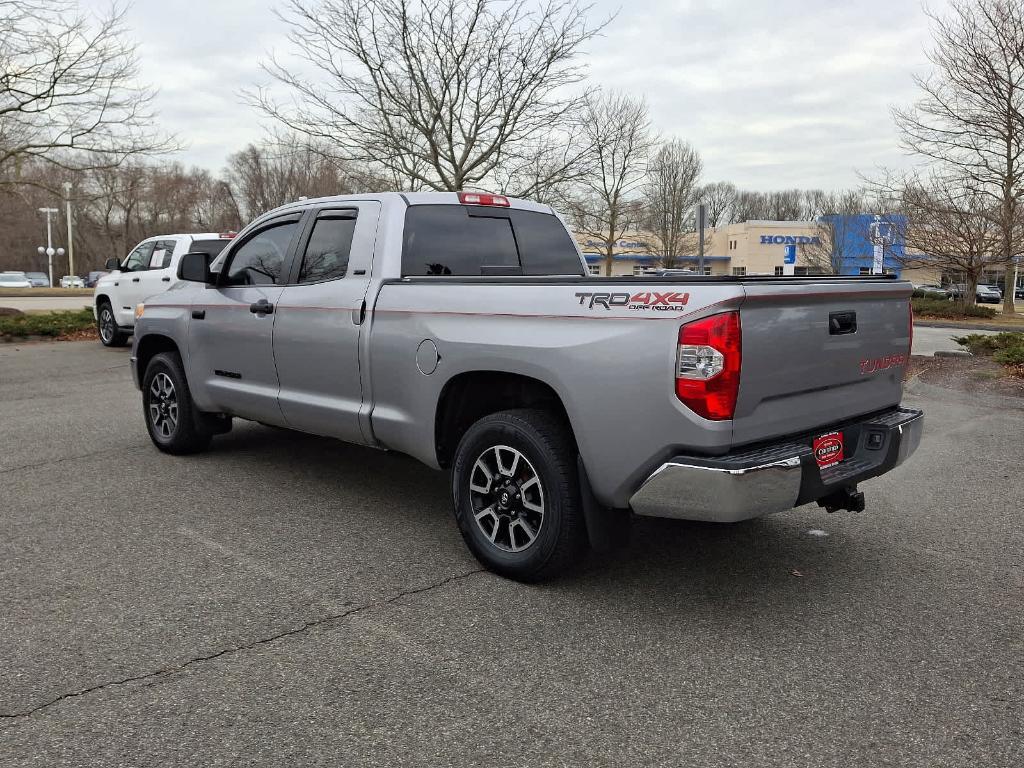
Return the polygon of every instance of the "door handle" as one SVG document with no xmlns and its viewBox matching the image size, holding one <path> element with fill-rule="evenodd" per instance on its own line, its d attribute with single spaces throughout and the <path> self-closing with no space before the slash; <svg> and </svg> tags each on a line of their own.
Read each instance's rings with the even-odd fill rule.
<svg viewBox="0 0 1024 768">
<path fill-rule="evenodd" d="M 166 276 L 160 279 L 164 282 L 170 282 L 170 277 L 168 276 Z"/>
<path fill-rule="evenodd" d="M 846 312 L 834 312 L 829 314 L 829 333 L 832 335 L 845 335 L 857 332 L 857 324 L 856 313 L 852 311 Z"/>
<path fill-rule="evenodd" d="M 192 310 L 191 315 L 192 319 L 200 320 L 205 319 L 206 314 L 205 310 Z"/>
<path fill-rule="evenodd" d="M 352 322 L 356 325 L 361 325 L 365 318 L 366 302 L 364 300 L 359 307 L 352 309 Z"/>
<path fill-rule="evenodd" d="M 274 305 L 265 299 L 261 299 L 258 301 L 251 304 L 249 308 L 251 313 L 256 314 L 270 314 L 274 312 Z"/>
<path fill-rule="evenodd" d="M 132 279 L 133 284 L 134 283 L 136 283 L 140 282 L 140 278 L 136 277 Z"/>
</svg>

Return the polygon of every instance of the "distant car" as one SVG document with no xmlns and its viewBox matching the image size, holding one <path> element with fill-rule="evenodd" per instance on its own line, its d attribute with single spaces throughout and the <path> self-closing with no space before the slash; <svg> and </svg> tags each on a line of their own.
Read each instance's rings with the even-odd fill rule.
<svg viewBox="0 0 1024 768">
<path fill-rule="evenodd" d="M 941 286 L 934 284 L 922 284 L 913 286 L 915 290 L 931 295 L 935 298 L 939 298 L 943 299 L 949 297 L 949 291 Z"/>
<path fill-rule="evenodd" d="M 84 280 L 78 276 L 65 276 L 61 278 L 60 283 L 61 288 L 84 288 L 85 286 Z"/>
<path fill-rule="evenodd" d="M 0 274 L 0 288 L 32 288 L 32 283 L 23 272 L 5 272 Z"/>
<path fill-rule="evenodd" d="M 989 285 L 982 285 L 978 284 L 976 294 L 976 300 L 980 303 L 991 303 L 998 304 L 1002 302 L 1002 293 L 997 287 Z"/>
<path fill-rule="evenodd" d="M 1014 293 L 1015 299 L 1024 299 L 1024 285 L 1023 285 L 1016 288 Z"/>
<path fill-rule="evenodd" d="M 50 283 L 47 274 L 40 272 L 25 272 L 25 276 L 31 283 L 33 287 L 49 287 Z"/>
<path fill-rule="evenodd" d="M 108 271 L 104 271 L 90 271 L 86 277 L 85 280 L 86 287 L 94 288 L 99 279 L 108 273 Z"/>
</svg>

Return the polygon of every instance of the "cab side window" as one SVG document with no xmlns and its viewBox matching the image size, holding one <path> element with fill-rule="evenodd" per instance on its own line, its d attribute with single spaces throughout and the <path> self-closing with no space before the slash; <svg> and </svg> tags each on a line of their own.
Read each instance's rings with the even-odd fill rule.
<svg viewBox="0 0 1024 768">
<path fill-rule="evenodd" d="M 150 258 L 149 269 L 163 269 L 170 266 L 176 243 L 173 241 L 156 241 Z"/>
<path fill-rule="evenodd" d="M 226 276 L 222 284 L 235 286 L 283 284 L 286 277 L 283 273 L 290 244 L 298 229 L 298 221 L 288 221 L 263 229 L 240 245 L 230 257 Z"/>
<path fill-rule="evenodd" d="M 129 254 L 122 267 L 122 271 L 131 272 L 144 271 L 150 269 L 150 263 L 155 244 L 154 242 L 148 242 L 142 244 Z"/>
<path fill-rule="evenodd" d="M 355 211 L 322 213 L 315 223 L 306 248 L 298 280 L 299 283 L 311 283 L 339 279 L 346 275 L 356 221 Z"/>
</svg>

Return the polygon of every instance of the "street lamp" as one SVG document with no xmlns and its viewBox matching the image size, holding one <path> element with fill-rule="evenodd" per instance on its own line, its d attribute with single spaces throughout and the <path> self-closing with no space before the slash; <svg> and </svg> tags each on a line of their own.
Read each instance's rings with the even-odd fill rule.
<svg viewBox="0 0 1024 768">
<path fill-rule="evenodd" d="M 48 258 L 48 268 L 49 282 L 51 289 L 53 286 L 53 255 L 63 255 L 64 249 L 59 249 L 55 250 L 52 245 L 51 215 L 60 212 L 55 208 L 50 208 L 44 207 L 37 209 L 41 212 L 46 214 L 47 228 L 47 245 L 44 249 L 41 245 L 36 251 L 41 255 L 46 255 Z"/>
<path fill-rule="evenodd" d="M 67 181 L 63 183 L 63 188 L 65 195 L 67 230 L 68 254 L 68 275 L 75 276 L 74 264 L 73 231 L 71 209 L 71 198 L 72 183 Z"/>
</svg>

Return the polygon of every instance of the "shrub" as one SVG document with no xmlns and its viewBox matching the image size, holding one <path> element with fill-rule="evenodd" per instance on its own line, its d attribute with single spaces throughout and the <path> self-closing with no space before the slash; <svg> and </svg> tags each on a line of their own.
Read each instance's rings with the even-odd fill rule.
<svg viewBox="0 0 1024 768">
<path fill-rule="evenodd" d="M 998 334 L 991 335 L 973 334 L 953 338 L 957 343 L 967 348 L 973 355 L 991 356 L 994 361 L 1009 367 L 1019 375 L 1024 375 L 1024 333 L 1018 332 L 1003 332 Z"/>
<path fill-rule="evenodd" d="M 943 299 L 923 298 L 912 298 L 912 307 L 916 317 L 926 317 L 946 319 L 989 318 L 995 317 L 996 311 L 992 308 L 975 305 L 967 306 L 960 303 Z"/>
<path fill-rule="evenodd" d="M 1024 366 L 1024 344 L 1000 350 L 993 354 L 993 359 L 1003 365 L 1017 367 Z"/>
<path fill-rule="evenodd" d="M 33 336 L 41 336 L 58 337 L 93 327 L 95 323 L 90 309 L 86 308 L 78 311 L 64 311 L 36 314 L 26 314 L 10 316 L 0 316 L 0 336 L 20 337 Z"/>
</svg>

